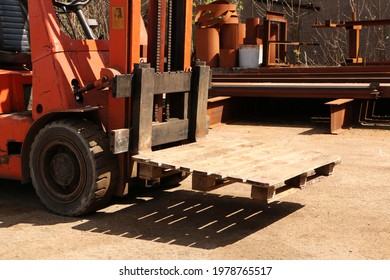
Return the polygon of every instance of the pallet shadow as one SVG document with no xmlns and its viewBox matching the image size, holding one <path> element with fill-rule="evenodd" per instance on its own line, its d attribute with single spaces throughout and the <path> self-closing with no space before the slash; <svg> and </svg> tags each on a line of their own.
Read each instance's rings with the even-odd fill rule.
<svg viewBox="0 0 390 280">
<path fill-rule="evenodd" d="M 173 191 L 161 191 L 150 193 L 146 196 L 142 197 L 122 199 L 109 207 L 89 217 L 87 222 L 74 227 L 74 229 L 85 231 L 164 243 L 206 249 L 213 249 L 235 243 L 256 232 L 301 209 L 303 205 L 285 202 L 280 202 L 267 205 L 261 205 L 257 202 L 246 198 L 208 194 L 184 190 L 175 190 Z"/>
</svg>

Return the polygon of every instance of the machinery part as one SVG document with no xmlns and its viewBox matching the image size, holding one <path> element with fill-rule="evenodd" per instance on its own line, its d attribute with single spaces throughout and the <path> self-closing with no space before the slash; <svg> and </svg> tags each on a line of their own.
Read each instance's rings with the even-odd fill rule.
<svg viewBox="0 0 390 280">
<path fill-rule="evenodd" d="M 129 148 L 130 136 L 130 129 L 115 129 L 117 130 L 112 130 L 110 134 L 110 148 L 112 153 L 114 154 L 118 154 L 128 152 Z"/>
<path fill-rule="evenodd" d="M 163 72 L 164 70 L 163 62 L 161 62 L 161 55 L 162 49 L 161 51 L 162 46 L 161 42 L 162 42 L 161 36 L 165 36 L 165 34 L 161 34 L 162 18 L 162 0 L 158 0 L 157 3 L 157 13 L 156 32 L 156 68 L 159 71 Z M 166 8 L 164 5 L 164 9 Z"/>
<path fill-rule="evenodd" d="M 151 64 L 152 67 L 156 69 L 156 72 L 164 72 L 164 64 L 165 50 L 166 28 L 167 4 L 167 0 L 157 0 L 155 1 L 149 1 L 148 12 L 148 23 L 147 27 L 149 36 L 148 37 L 148 57 L 147 61 Z"/>
<path fill-rule="evenodd" d="M 58 7 L 59 8 L 65 12 L 68 11 L 74 12 L 76 15 L 87 38 L 88 39 L 96 40 L 97 38 L 91 29 L 85 16 L 82 10 L 84 6 L 85 6 L 89 4 L 91 0 L 73 0 L 75 1 L 67 2 L 63 2 L 53 1 L 54 6 Z"/>
<path fill-rule="evenodd" d="M 167 3 L 167 28 L 166 26 L 167 32 L 167 70 L 165 71 L 169 72 L 171 71 L 172 63 L 172 28 L 173 28 L 172 24 L 173 18 L 172 20 L 173 12 L 173 6 L 172 0 L 168 0 Z"/>
<path fill-rule="evenodd" d="M 71 82 L 76 102 L 81 103 L 84 101 L 83 94 L 89 91 L 96 89 L 102 89 L 111 85 L 109 84 L 115 80 L 113 79 L 117 80 L 117 77 L 120 77 L 119 80 L 126 80 L 127 83 L 129 79 L 121 79 L 121 77 L 127 77 L 127 75 L 121 75 L 117 70 L 109 68 L 103 68 L 100 72 L 100 79 L 97 80 L 92 83 L 86 85 L 82 87 L 81 88 L 80 84 L 77 79 L 73 79 Z M 121 90 L 124 90 L 129 91 L 130 89 L 125 87 L 121 87 Z M 117 94 L 116 92 L 114 95 Z M 130 81 L 131 83 L 131 78 Z"/>
<path fill-rule="evenodd" d="M 47 124 L 37 135 L 32 145 L 30 155 L 30 171 L 33 184 L 37 194 L 43 203 L 52 211 L 58 214 L 68 216 L 78 216 L 95 211 L 104 206 L 111 197 L 117 183 L 118 175 L 117 161 L 114 155 L 110 152 L 108 139 L 99 126 L 91 122 L 73 119 L 66 119 Z"/>
<path fill-rule="evenodd" d="M 148 34 L 152 34 L 148 38 L 148 60 L 151 64 L 156 70 L 156 72 L 164 72 L 165 64 L 165 46 L 166 42 L 167 12 L 167 0 L 158 0 L 154 1 L 149 1 L 148 28 Z M 154 97 L 154 107 L 153 120 L 159 122 L 163 122 L 163 95 L 159 94 Z"/>
</svg>

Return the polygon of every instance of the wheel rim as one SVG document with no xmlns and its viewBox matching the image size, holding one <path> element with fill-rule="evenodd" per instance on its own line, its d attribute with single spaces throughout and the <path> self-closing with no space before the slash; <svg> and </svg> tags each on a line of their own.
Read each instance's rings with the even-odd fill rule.
<svg viewBox="0 0 390 280">
<path fill-rule="evenodd" d="M 45 145 L 39 155 L 40 169 L 39 167 L 40 178 L 42 178 L 42 185 L 54 200 L 61 203 L 70 203 L 78 199 L 85 189 L 87 170 L 86 162 L 82 153 L 75 143 L 69 139 L 64 137 L 58 137 L 55 139 L 50 139 Z"/>
<path fill-rule="evenodd" d="M 49 160 L 50 166 L 50 175 L 56 183 L 60 186 L 65 189 L 73 183 L 78 176 L 76 175 L 77 171 L 76 169 L 78 164 L 77 158 L 73 154 L 68 151 L 64 152 L 60 152 L 56 154 Z"/>
</svg>

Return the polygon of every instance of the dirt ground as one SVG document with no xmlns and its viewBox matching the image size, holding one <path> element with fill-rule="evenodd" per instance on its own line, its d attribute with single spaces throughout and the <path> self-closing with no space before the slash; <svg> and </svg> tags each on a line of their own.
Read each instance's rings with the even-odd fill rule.
<svg viewBox="0 0 390 280">
<path fill-rule="evenodd" d="M 93 259 L 140 259 L 145 260 L 168 259 L 199 259 L 204 260 L 225 259 L 338 260 L 373 260 L 390 259 L 390 130 L 370 128 L 353 128 L 337 136 L 328 134 L 326 125 L 306 123 L 286 126 L 275 123 L 236 123 L 212 128 L 208 137 L 233 141 L 239 138 L 262 140 L 265 145 L 275 145 L 281 148 L 293 148 L 341 155 L 342 161 L 331 176 L 317 180 L 304 189 L 287 196 L 282 201 L 263 206 L 248 198 L 249 187 L 237 184 L 230 185 L 212 193 L 205 194 L 190 190 L 189 178 L 178 187 L 162 190 L 151 190 L 114 201 L 111 205 L 95 214 L 80 218 L 66 218 L 49 213 L 39 201 L 31 185 L 23 185 L 10 181 L 0 180 L 0 259 Z"/>
</svg>

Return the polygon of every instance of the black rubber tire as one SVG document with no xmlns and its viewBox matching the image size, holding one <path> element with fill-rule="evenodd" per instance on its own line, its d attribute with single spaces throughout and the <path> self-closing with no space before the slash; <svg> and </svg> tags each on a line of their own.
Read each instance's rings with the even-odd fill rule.
<svg viewBox="0 0 390 280">
<path fill-rule="evenodd" d="M 118 181 L 118 159 L 110 152 L 108 138 L 99 126 L 91 122 L 78 119 L 66 119 L 51 123 L 42 128 L 32 144 L 30 155 L 30 172 L 34 188 L 42 203 L 53 212 L 65 216 L 78 216 L 93 212 L 105 206 L 112 196 Z"/>
</svg>

